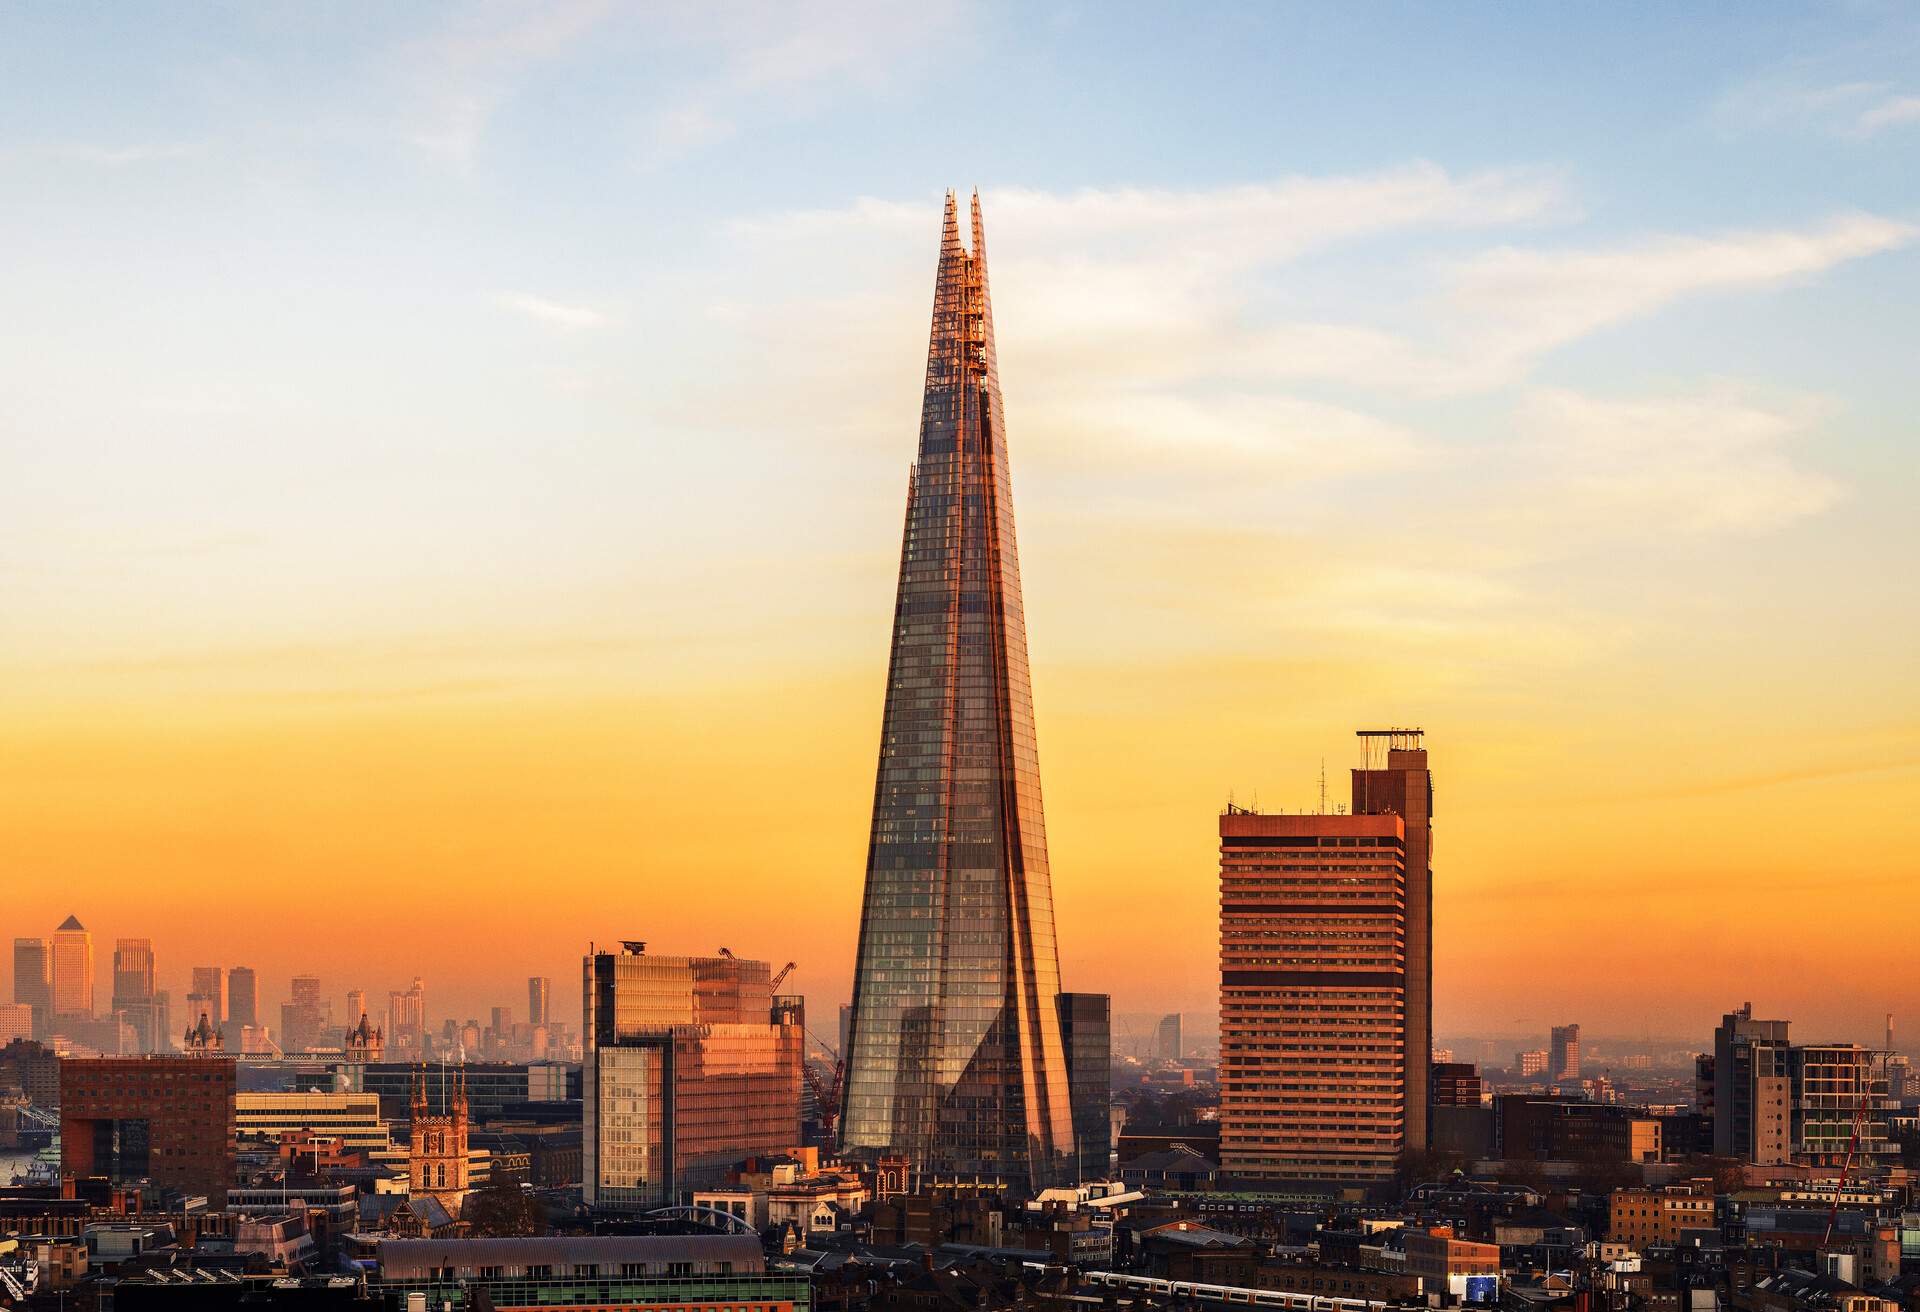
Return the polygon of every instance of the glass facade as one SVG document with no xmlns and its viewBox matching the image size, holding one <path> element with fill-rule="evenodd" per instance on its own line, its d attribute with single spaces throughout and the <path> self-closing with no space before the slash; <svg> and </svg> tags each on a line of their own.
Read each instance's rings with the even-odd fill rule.
<svg viewBox="0 0 1920 1312">
<path fill-rule="evenodd" d="M 1073 1140 L 1066 1063 L 1056 999 L 1060 989 L 1005 433 L 978 197 L 972 203 L 972 251 L 960 241 L 956 206 L 949 194 L 938 266 L 917 459 L 910 477 L 857 962 L 841 1135 L 843 1150 L 861 1156 L 903 1156 L 928 1173 L 1049 1184 L 1072 1175 Z"/>
<path fill-rule="evenodd" d="M 586 1059 L 583 1065 L 583 1187 L 586 1202 L 602 1210 L 645 1210 L 675 1201 L 686 1191 L 717 1183 L 743 1158 L 794 1150 L 798 1144 L 804 1021 L 797 1000 L 774 997 L 768 963 L 728 957 L 696 958 L 647 954 L 639 944 L 618 953 L 596 953 L 585 958 Z"/>
<path fill-rule="evenodd" d="M 1108 994 L 1060 993 L 1059 1009 L 1067 1060 L 1079 1183 L 1106 1180 L 1111 1172 L 1111 1020 Z"/>
</svg>

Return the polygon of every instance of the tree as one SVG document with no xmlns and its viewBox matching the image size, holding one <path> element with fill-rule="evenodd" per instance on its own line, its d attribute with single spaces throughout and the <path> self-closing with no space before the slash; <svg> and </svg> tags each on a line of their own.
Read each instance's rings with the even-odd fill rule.
<svg viewBox="0 0 1920 1312">
<path fill-rule="evenodd" d="M 468 1224 L 470 1234 L 475 1237 L 519 1237 L 546 1233 L 547 1225 L 544 1213 L 518 1176 L 506 1171 L 493 1174 L 484 1187 L 469 1193 L 461 1210 L 461 1220 Z"/>
</svg>

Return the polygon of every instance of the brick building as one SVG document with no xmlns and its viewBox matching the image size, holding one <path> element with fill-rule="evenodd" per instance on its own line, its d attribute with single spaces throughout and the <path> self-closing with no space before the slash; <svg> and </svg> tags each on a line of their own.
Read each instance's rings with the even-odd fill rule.
<svg viewBox="0 0 1920 1312">
<path fill-rule="evenodd" d="M 147 1179 L 159 1186 L 208 1196 L 214 1206 L 222 1205 L 236 1162 L 235 1060 L 223 1057 L 149 1056 L 62 1060 L 60 1064 L 62 1175 L 74 1177 L 105 1176 L 117 1181 Z"/>
</svg>

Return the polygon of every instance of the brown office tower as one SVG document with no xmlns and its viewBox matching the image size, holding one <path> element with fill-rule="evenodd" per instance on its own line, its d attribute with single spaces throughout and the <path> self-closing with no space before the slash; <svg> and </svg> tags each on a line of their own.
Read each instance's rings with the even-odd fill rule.
<svg viewBox="0 0 1920 1312">
<path fill-rule="evenodd" d="M 1406 1144 L 1420 1150 L 1429 1146 L 1429 1074 L 1433 1042 L 1432 1001 L 1432 779 L 1420 729 L 1358 730 L 1365 766 L 1352 772 L 1352 811 L 1357 815 L 1393 814 L 1403 821 L 1405 836 L 1404 868 L 1406 897 L 1405 943 L 1406 973 L 1404 1060 L 1406 1077 Z"/>
<path fill-rule="evenodd" d="M 583 1198 L 595 1210 L 644 1211 L 674 1202 L 684 1190 L 717 1186 L 741 1160 L 794 1151 L 799 1146 L 804 1020 L 799 999 L 776 995 L 768 963 L 730 956 L 694 957 L 649 954 L 644 943 L 628 942 L 620 952 L 593 952 L 584 959 Z"/>
<path fill-rule="evenodd" d="M 1220 818 L 1221 866 L 1221 1163 L 1224 1173 L 1242 1178 L 1297 1181 L 1370 1182 L 1390 1178 L 1405 1140 L 1409 1115 L 1406 1070 L 1408 993 L 1406 827 L 1398 815 L 1267 815 L 1231 806 Z"/>
<path fill-rule="evenodd" d="M 154 1185 L 207 1196 L 214 1207 L 221 1207 L 235 1167 L 235 1061 L 229 1057 L 150 1056 L 134 1058 L 66 1059 L 60 1062 L 62 1175 L 77 1178 L 103 1175 L 118 1181 L 150 1180 Z"/>
<path fill-rule="evenodd" d="M 1075 1155 L 1069 1072 L 1057 1002 L 1061 993 L 1007 449 L 979 202 L 972 204 L 972 251 L 962 243 L 952 194 L 945 209 L 916 459 L 909 481 L 858 948 L 840 1134 L 842 1150 L 860 1159 L 906 1158 L 927 1177 L 986 1178 L 1029 1187 L 1071 1178 Z"/>
</svg>

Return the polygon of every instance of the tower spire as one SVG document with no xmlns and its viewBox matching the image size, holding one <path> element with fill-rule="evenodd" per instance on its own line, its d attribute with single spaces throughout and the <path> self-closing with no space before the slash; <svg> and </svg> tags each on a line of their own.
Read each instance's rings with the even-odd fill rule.
<svg viewBox="0 0 1920 1312">
<path fill-rule="evenodd" d="M 909 488 L 855 982 L 841 1144 L 858 1157 L 908 1159 L 916 1171 L 1008 1178 L 1039 1186 L 1066 1177 L 1074 1145 L 1059 1005 L 1060 990 L 1005 429 L 995 356 L 980 198 L 970 200 L 971 253 L 961 242 L 956 196 L 946 192 L 917 457 Z"/>
</svg>

